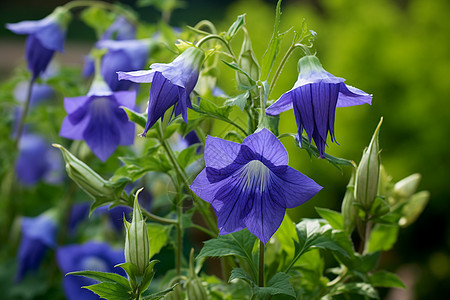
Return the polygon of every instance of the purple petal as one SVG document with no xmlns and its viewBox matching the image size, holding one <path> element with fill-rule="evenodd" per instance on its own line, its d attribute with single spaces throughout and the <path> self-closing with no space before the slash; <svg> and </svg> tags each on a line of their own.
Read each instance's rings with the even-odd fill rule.
<svg viewBox="0 0 450 300">
<path fill-rule="evenodd" d="M 74 125 L 70 120 L 69 116 L 66 116 L 66 117 L 63 121 L 59 134 L 62 137 L 75 140 L 83 140 L 84 138 L 84 133 L 90 121 L 89 117 L 84 118 Z"/>
<path fill-rule="evenodd" d="M 340 86 L 339 93 L 339 97 L 337 103 L 337 107 L 346 107 L 355 105 L 370 104 L 371 106 L 372 96 L 372 95 L 366 93 L 354 87 L 341 83 Z"/>
<path fill-rule="evenodd" d="M 149 83 L 153 81 L 154 73 L 155 75 L 155 70 L 138 70 L 140 71 L 124 72 L 117 72 L 119 81 L 120 80 L 129 80 L 133 82 L 140 83 Z"/>
<path fill-rule="evenodd" d="M 206 166 L 211 168 L 220 169 L 227 167 L 235 161 L 240 151 L 241 145 L 237 143 L 210 136 L 207 136 L 205 147 L 205 152 L 204 157 Z"/>
<path fill-rule="evenodd" d="M 302 121 L 302 125 L 306 132 L 309 138 L 310 142 L 314 131 L 315 124 L 314 123 L 314 116 L 312 102 L 312 91 L 311 84 L 308 85 L 302 86 L 293 90 L 294 104 L 294 112 L 296 109 L 296 114 L 300 115 Z M 301 136 L 301 132 L 298 132 L 299 136 Z"/>
<path fill-rule="evenodd" d="M 70 114 L 74 113 L 74 112 L 82 107 L 84 107 L 90 99 L 90 97 L 86 96 L 79 96 L 81 97 L 76 97 L 64 98 L 64 107 L 67 113 Z"/>
<path fill-rule="evenodd" d="M 101 40 L 109 40 L 113 39 L 118 40 L 127 40 L 134 39 L 136 35 L 136 27 L 130 23 L 123 17 L 120 14 L 115 20 L 112 25 L 110 25 L 106 31 L 105 31 L 101 37 Z"/>
<path fill-rule="evenodd" d="M 29 35 L 26 41 L 26 56 L 27 60 L 28 68 L 32 73 L 34 78 L 38 77 L 41 73 L 45 71 L 54 54 L 54 50 L 49 49 L 44 47 L 38 39 L 33 35 Z"/>
<path fill-rule="evenodd" d="M 104 56 L 102 60 L 101 73 L 112 91 L 126 90 L 130 87 L 132 83 L 128 81 L 119 81 L 116 72 L 121 71 L 129 71 L 133 70 L 132 65 L 131 59 L 124 51 L 120 50 L 109 50 Z"/>
<path fill-rule="evenodd" d="M 286 150 L 282 144 L 273 133 L 268 130 L 264 128 L 260 131 L 245 138 L 242 144 L 249 147 L 252 151 L 259 155 L 258 159 L 263 160 L 267 160 L 271 162 L 274 166 L 282 166 L 288 164 L 288 155 Z"/>
<path fill-rule="evenodd" d="M 290 93 L 292 92 L 288 92 L 284 93 L 278 100 L 266 109 L 266 114 L 273 116 L 276 115 L 280 114 L 280 113 L 293 108 L 293 102 Z"/>
</svg>

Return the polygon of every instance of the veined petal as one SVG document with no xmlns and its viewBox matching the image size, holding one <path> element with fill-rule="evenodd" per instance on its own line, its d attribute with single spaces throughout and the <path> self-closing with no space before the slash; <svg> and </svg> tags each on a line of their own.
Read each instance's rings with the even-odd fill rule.
<svg viewBox="0 0 450 300">
<path fill-rule="evenodd" d="M 206 166 L 211 168 L 220 169 L 225 168 L 234 162 L 238 156 L 241 148 L 241 145 L 237 143 L 210 136 L 207 136 L 205 146 L 205 150 L 204 157 Z"/>
<path fill-rule="evenodd" d="M 276 115 L 280 114 L 280 113 L 293 108 L 293 102 L 290 93 L 292 92 L 290 91 L 285 93 L 278 99 L 278 100 L 266 109 L 266 114 L 273 116 Z"/>
<path fill-rule="evenodd" d="M 64 98 L 64 107 L 67 113 L 70 114 L 74 113 L 77 110 L 82 107 L 86 105 L 86 104 L 89 100 L 90 97 L 86 96 L 81 96 L 77 97 L 68 97 Z"/>
<path fill-rule="evenodd" d="M 371 106 L 372 96 L 373 95 L 368 94 L 361 90 L 351 86 L 341 83 L 340 86 L 339 92 L 339 96 L 337 102 L 337 107 L 346 107 L 355 105 L 370 104 Z"/>
<path fill-rule="evenodd" d="M 63 121 L 59 134 L 62 137 L 75 140 L 83 140 L 84 138 L 84 133 L 89 123 L 90 119 L 89 117 L 84 118 L 79 121 L 78 123 L 74 124 L 71 122 L 69 116 L 66 116 L 64 120 Z"/>
<path fill-rule="evenodd" d="M 25 48 L 28 68 L 32 73 L 35 78 L 40 74 L 45 71 L 48 65 L 54 54 L 54 50 L 49 49 L 43 46 L 39 40 L 33 35 L 29 35 L 26 41 L 26 46 Z"/>
<path fill-rule="evenodd" d="M 306 132 L 309 138 L 310 142 L 314 131 L 315 126 L 314 121 L 314 114 L 312 102 L 312 95 L 311 84 L 294 89 L 293 91 L 294 101 L 294 112 L 300 116 L 302 121 L 302 125 Z M 301 132 L 298 132 L 299 136 L 301 136 Z"/>
<path fill-rule="evenodd" d="M 318 83 L 320 84 L 311 85 L 312 93 L 312 99 L 315 123 L 318 133 L 322 139 L 326 141 L 329 127 L 329 114 L 335 114 L 335 107 L 330 107 L 330 103 L 335 103 L 338 96 L 338 84 L 332 84 Z"/>
<path fill-rule="evenodd" d="M 140 70 L 138 71 L 127 72 L 123 72 L 121 71 L 117 72 L 119 81 L 120 80 L 129 80 L 133 82 L 140 83 L 148 83 L 153 81 L 154 76 L 156 72 L 155 70 Z"/>
<path fill-rule="evenodd" d="M 264 128 L 262 130 L 245 138 L 242 144 L 249 147 L 252 151 L 259 155 L 258 159 L 266 163 L 265 160 L 267 160 L 275 166 L 280 166 L 288 164 L 288 155 L 286 150 L 282 144 L 273 133 L 268 130 Z"/>
</svg>

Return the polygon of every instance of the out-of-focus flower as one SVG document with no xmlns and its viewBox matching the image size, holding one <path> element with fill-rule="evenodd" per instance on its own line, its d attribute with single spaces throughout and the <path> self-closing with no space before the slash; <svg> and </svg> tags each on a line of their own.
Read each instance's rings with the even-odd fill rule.
<svg viewBox="0 0 450 300">
<path fill-rule="evenodd" d="M 119 15 L 115 20 L 111 26 L 103 33 L 99 40 L 99 41 L 108 40 L 115 40 L 119 41 L 124 40 L 131 40 L 135 39 L 136 35 L 136 27 L 130 23 L 123 17 Z M 85 56 L 85 64 L 83 68 L 83 76 L 88 77 L 94 73 L 94 61 L 91 56 Z"/>
<path fill-rule="evenodd" d="M 35 21 L 24 21 L 12 24 L 7 24 L 6 27 L 13 32 L 17 34 L 27 34 L 28 36 L 26 43 L 26 56 L 29 69 L 32 73 L 33 78 L 38 77 L 41 72 L 45 71 L 55 51 L 63 52 L 66 30 L 67 26 L 71 19 L 71 13 L 63 7 L 58 7 L 48 16 L 41 20 Z"/>
<path fill-rule="evenodd" d="M 88 202 L 83 202 L 81 203 L 75 203 L 71 208 L 69 220 L 68 227 L 71 233 L 74 233 L 79 223 L 80 223 L 88 217 L 89 213 L 90 203 Z"/>
<path fill-rule="evenodd" d="M 87 144 L 92 151 L 100 160 L 105 161 L 115 150 L 120 145 L 128 145 L 133 144 L 135 133 L 135 124 L 129 121 L 126 114 L 120 107 L 120 105 L 134 110 L 136 95 L 136 91 L 126 91 L 112 92 L 104 81 L 99 81 L 95 80 L 89 92 L 86 96 L 65 98 L 64 103 L 65 110 L 68 114 L 64 120 L 59 134 L 63 137 L 75 140 L 85 140 Z"/>
<path fill-rule="evenodd" d="M 272 105 L 265 110 L 268 115 L 277 115 L 282 112 L 293 108 L 298 129 L 297 138 L 301 145 L 302 140 L 301 136 L 304 128 L 310 140 L 313 139 L 320 153 L 320 157 L 324 158 L 325 148 L 328 132 L 330 133 L 332 143 L 336 142 L 334 133 L 335 111 L 336 107 L 344 107 L 365 104 L 371 104 L 372 96 L 354 87 L 344 84 L 345 79 L 334 76 L 323 69 L 317 57 L 313 56 L 304 56 L 298 61 L 299 74 L 298 79 L 293 88 L 289 91 L 285 93 Z"/>
<path fill-rule="evenodd" d="M 96 47 L 100 49 L 105 47 L 109 51 L 103 56 L 101 69 L 101 73 L 108 85 L 113 91 L 128 90 L 133 83 L 129 81 L 119 81 L 116 72 L 121 71 L 135 71 L 144 68 L 148 57 L 151 45 L 151 39 L 142 39 L 140 40 L 122 40 L 118 41 L 110 40 L 102 40 L 96 43 Z"/>
<path fill-rule="evenodd" d="M 205 54 L 202 49 L 195 47 L 189 47 L 171 63 L 167 64 L 156 63 L 151 65 L 151 70 L 143 70 L 131 72 L 118 72 L 119 80 L 124 79 L 139 83 L 145 83 L 152 82 L 150 93 L 148 108 L 148 117 L 146 126 L 142 135 L 145 136 L 147 132 L 156 122 L 159 118 L 163 118 L 165 111 L 174 105 L 174 116 L 181 114 L 187 124 L 187 107 L 192 108 L 190 94 L 196 85 L 202 63 L 205 57 Z"/>
<path fill-rule="evenodd" d="M 61 158 L 55 149 L 50 146 L 43 138 L 37 135 L 29 134 L 23 134 L 19 144 L 19 154 L 17 159 L 15 168 L 16 168 L 17 179 L 23 184 L 28 186 L 33 185 L 42 180 L 48 183 L 56 184 L 62 181 L 64 177 Z"/>
<path fill-rule="evenodd" d="M 107 215 L 110 221 L 111 226 L 118 232 L 120 232 L 124 229 L 123 223 L 124 217 L 126 220 L 130 220 L 130 214 L 132 211 L 131 207 L 125 206 L 118 206 L 111 208 L 110 209 L 108 205 L 105 205 L 100 207 L 95 210 L 95 213 L 101 215 Z"/>
<path fill-rule="evenodd" d="M 288 155 L 286 150 L 279 140 L 267 128 L 249 136 L 240 144 L 208 136 L 205 147 L 205 160 L 206 168 L 197 176 L 190 188 L 201 198 L 210 203 L 216 212 L 219 231 L 221 235 L 231 233 L 246 228 L 266 244 L 281 224 L 287 208 L 297 207 L 310 199 L 322 188 L 311 179 L 294 169 L 288 166 Z"/>
<path fill-rule="evenodd" d="M 114 272 L 124 276 L 126 276 L 122 269 L 113 267 L 116 265 L 125 262 L 123 250 L 114 250 L 107 243 L 91 242 L 80 245 L 70 245 L 58 248 L 57 251 L 57 262 L 63 274 L 76 271 L 83 271 L 87 270 L 105 272 Z M 83 286 L 87 286 L 96 283 L 94 280 L 79 276 L 64 276 L 64 287 L 66 296 L 69 300 L 88 299 L 99 299 L 99 297 L 90 291 L 82 288 Z"/>
<path fill-rule="evenodd" d="M 56 246 L 56 236 L 57 228 L 56 223 L 49 214 L 43 214 L 36 217 L 23 217 L 21 226 L 22 232 L 22 236 L 18 254 L 18 268 L 15 280 L 20 281 L 29 270 L 34 270 L 38 269 L 48 249 Z"/>
</svg>

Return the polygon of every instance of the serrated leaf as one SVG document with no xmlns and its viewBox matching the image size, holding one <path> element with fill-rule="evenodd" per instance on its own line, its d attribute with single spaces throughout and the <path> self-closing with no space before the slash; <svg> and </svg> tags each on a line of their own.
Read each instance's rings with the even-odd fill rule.
<svg viewBox="0 0 450 300">
<path fill-rule="evenodd" d="M 370 236 L 367 246 L 368 252 L 386 251 L 391 249 L 397 240 L 399 228 L 397 225 L 376 224 L 372 230 Z"/>
<path fill-rule="evenodd" d="M 339 230 L 344 230 L 344 222 L 343 218 L 341 214 L 335 211 L 329 209 L 317 207 L 315 207 L 315 209 L 320 216 L 325 219 L 329 223 L 332 228 Z"/>
<path fill-rule="evenodd" d="M 131 299 L 131 290 L 126 288 L 121 285 L 116 283 L 106 282 L 102 282 L 100 283 L 82 287 L 90 290 L 102 298 L 109 300 L 118 300 Z"/>
<path fill-rule="evenodd" d="M 246 281 L 252 288 L 255 283 L 253 280 L 253 279 L 250 274 L 243 269 L 241 268 L 236 268 L 232 270 L 229 278 L 228 283 L 231 283 L 232 280 L 237 279 L 241 279 L 245 281 Z"/>
<path fill-rule="evenodd" d="M 150 247 L 150 253 L 149 257 L 151 258 L 155 255 L 158 254 L 163 247 L 168 244 L 171 230 L 173 226 L 171 225 L 164 225 L 152 222 L 147 223 L 148 235 Z"/>
<path fill-rule="evenodd" d="M 279 294 L 286 295 L 291 297 L 296 298 L 295 292 L 290 282 L 289 283 L 290 276 L 283 272 L 279 272 L 272 277 L 268 282 L 266 287 L 254 287 L 254 293 L 258 296 L 262 298 L 266 297 L 270 295 L 275 295 Z"/>
<path fill-rule="evenodd" d="M 358 294 L 364 296 L 366 296 L 373 299 L 379 299 L 378 293 L 377 292 L 372 285 L 371 285 L 367 283 L 348 283 L 339 286 L 333 291 L 329 294 L 335 295 L 340 294 Z"/>
<path fill-rule="evenodd" d="M 72 272 L 65 274 L 67 275 L 71 275 L 82 276 L 86 277 L 102 282 L 117 283 L 125 287 L 129 287 L 129 284 L 127 279 L 115 273 L 111 273 L 94 271 L 75 271 L 77 272 Z"/>
<path fill-rule="evenodd" d="M 225 38 L 229 41 L 232 39 L 239 30 L 245 23 L 245 14 L 241 14 L 243 15 L 239 15 L 236 20 L 230 27 L 227 32 Z"/>
<path fill-rule="evenodd" d="M 163 298 L 164 296 L 170 292 L 172 292 L 174 289 L 178 284 L 176 284 L 164 290 L 153 294 L 142 297 L 142 300 L 155 300 Z"/>
<path fill-rule="evenodd" d="M 147 114 L 142 114 L 134 111 L 126 107 L 122 107 L 124 106 L 120 107 L 125 111 L 127 115 L 129 120 L 135 123 L 143 128 L 145 128 L 147 120 Z"/>
<path fill-rule="evenodd" d="M 386 287 L 401 288 L 405 288 L 405 286 L 403 283 L 396 274 L 385 271 L 380 271 L 373 274 L 369 275 L 369 282 L 375 287 Z"/>
<path fill-rule="evenodd" d="M 244 93 L 231 98 L 227 99 L 224 104 L 226 106 L 231 106 L 235 105 L 239 107 L 241 111 L 243 111 L 246 105 L 248 97 L 249 97 L 249 92 L 247 91 Z"/>
<path fill-rule="evenodd" d="M 193 110 L 201 114 L 205 114 L 211 116 L 221 118 L 227 118 L 229 114 L 231 111 L 231 107 L 227 106 L 224 106 L 220 107 L 215 104 L 212 102 L 205 99 L 200 100 L 200 105 L 192 104 L 193 108 Z"/>
</svg>

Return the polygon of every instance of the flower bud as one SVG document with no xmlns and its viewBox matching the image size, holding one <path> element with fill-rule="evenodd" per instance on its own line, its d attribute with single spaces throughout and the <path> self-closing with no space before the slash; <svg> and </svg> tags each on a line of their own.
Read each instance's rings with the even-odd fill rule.
<svg viewBox="0 0 450 300">
<path fill-rule="evenodd" d="M 240 54 L 238 60 L 238 64 L 240 68 L 250 76 L 253 80 L 258 81 L 260 74 L 260 67 L 255 57 L 254 53 L 252 49 L 251 41 L 247 33 L 244 29 L 245 36 L 244 34 L 244 40 L 242 45 Z M 252 86 L 247 76 L 241 73 L 242 72 L 237 72 L 237 81 L 240 85 L 249 87 Z"/>
<path fill-rule="evenodd" d="M 359 165 L 356 171 L 355 188 L 354 194 L 356 202 L 358 202 L 363 210 L 368 211 L 370 210 L 374 200 L 377 195 L 379 180 L 380 167 L 379 142 L 378 135 L 383 119 L 382 117 L 373 135 L 369 146 L 365 149 Z"/>
<path fill-rule="evenodd" d="M 63 155 L 64 159 L 66 163 L 65 167 L 68 175 L 72 180 L 76 182 L 78 186 L 93 198 L 102 202 L 108 202 L 116 200 L 117 196 L 114 189 L 108 185 L 106 180 L 105 180 L 98 174 L 83 162 L 76 157 L 65 148 L 58 144 L 53 144 L 53 146 L 60 149 Z"/>
<path fill-rule="evenodd" d="M 416 191 L 421 179 L 421 175 L 417 173 L 415 173 L 401 180 L 395 184 L 392 195 L 393 201 L 397 204 L 403 203 L 403 202 L 408 200 L 415 192 Z"/>
<path fill-rule="evenodd" d="M 389 204 L 393 205 L 392 204 L 390 198 L 391 195 L 394 187 L 394 183 L 392 178 L 387 172 L 383 165 L 381 163 L 380 168 L 379 182 L 378 191 L 378 195 L 383 196 L 384 196 L 384 198 L 389 200 Z"/>
<path fill-rule="evenodd" d="M 190 300 L 204 300 L 208 299 L 206 291 L 201 281 L 198 277 L 195 271 L 194 266 L 194 249 L 192 248 L 190 253 L 189 270 L 189 278 L 186 283 L 185 285 L 187 294 L 187 299 Z"/>
<path fill-rule="evenodd" d="M 145 272 L 145 271 L 149 264 L 149 242 L 148 235 L 147 226 L 142 214 L 138 201 L 138 195 L 143 188 L 142 188 L 136 192 L 134 203 L 132 220 L 131 223 L 127 222 L 124 218 L 124 223 L 126 228 L 125 253 L 125 260 L 130 263 L 136 266 L 142 276 Z"/>
<path fill-rule="evenodd" d="M 341 208 L 341 212 L 344 220 L 344 227 L 347 232 L 350 233 L 352 232 L 355 226 L 358 215 L 358 207 L 354 205 L 355 200 L 354 195 L 354 191 L 355 173 L 353 172 L 349 182 L 346 189 L 346 193 L 345 193 Z"/>
<path fill-rule="evenodd" d="M 402 227 L 406 227 L 412 224 L 419 216 L 424 209 L 430 198 L 430 193 L 427 191 L 421 191 L 411 196 L 408 201 L 402 209 L 402 216 L 399 221 L 399 225 Z"/>
</svg>

